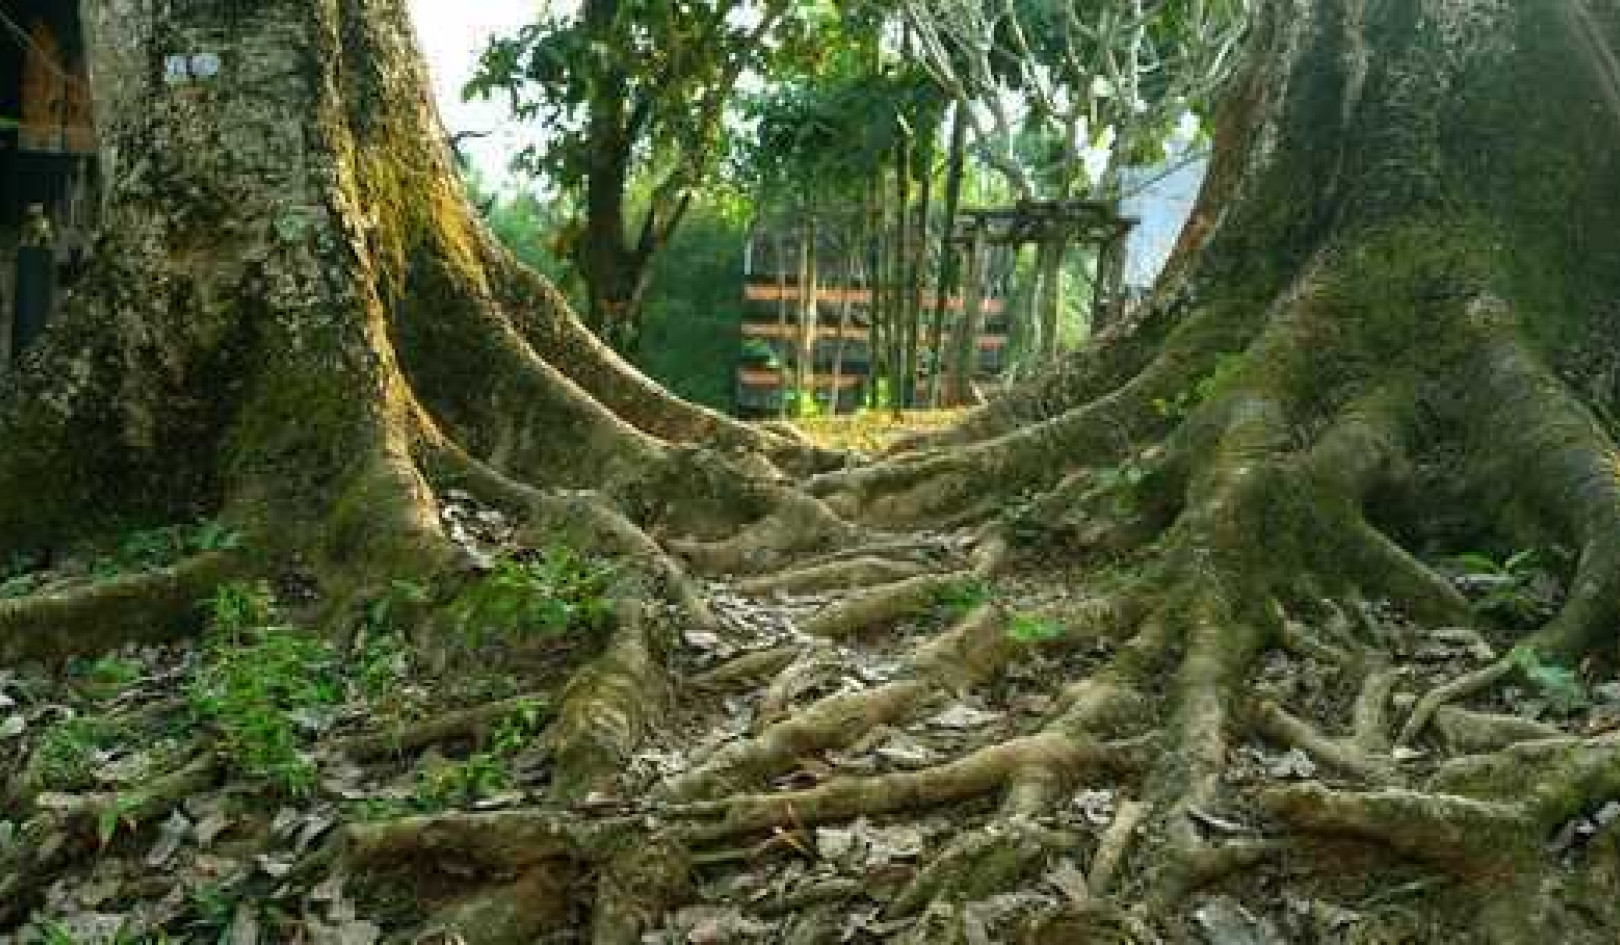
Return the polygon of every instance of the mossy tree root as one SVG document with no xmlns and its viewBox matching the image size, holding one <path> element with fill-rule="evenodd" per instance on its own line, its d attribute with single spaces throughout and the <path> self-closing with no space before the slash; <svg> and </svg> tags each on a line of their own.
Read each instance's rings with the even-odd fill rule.
<svg viewBox="0 0 1620 945">
<path fill-rule="evenodd" d="M 0 602 L 0 665 L 11 665 L 30 660 L 57 662 L 73 656 L 110 651 L 129 644 L 167 642 L 185 638 L 202 630 L 207 616 L 198 603 L 210 596 L 218 585 L 254 571 L 241 555 L 225 552 L 209 552 L 152 572 L 127 575 L 75 589 Z"/>
</svg>

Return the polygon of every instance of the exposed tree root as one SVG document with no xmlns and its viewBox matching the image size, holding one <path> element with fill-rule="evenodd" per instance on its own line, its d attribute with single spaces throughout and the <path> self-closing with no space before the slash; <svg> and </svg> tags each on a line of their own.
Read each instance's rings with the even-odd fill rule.
<svg viewBox="0 0 1620 945">
<path fill-rule="evenodd" d="M 647 604 L 625 600 L 619 605 L 615 630 L 605 652 L 572 680 L 563 694 L 556 719 L 547 734 L 548 747 L 554 762 L 553 795 L 562 800 L 580 799 L 611 785 L 671 698 L 664 655 L 671 644 Z"/>
<path fill-rule="evenodd" d="M 154 823 L 187 798 L 212 786 L 222 774 L 220 760 L 211 753 L 206 753 L 126 794 L 68 795 L 42 795 L 31 802 L 38 813 L 23 826 L 23 834 L 0 849 L 0 928 L 16 924 L 33 907 L 41 887 L 54 876 L 55 869 L 110 841 L 116 833 L 136 825 Z"/>
<path fill-rule="evenodd" d="M 0 664 L 14 664 L 27 660 L 57 661 L 76 655 L 103 652 L 133 643 L 163 642 L 182 638 L 200 630 L 205 618 L 197 603 L 210 596 L 218 585 L 250 571 L 244 561 L 235 554 L 219 552 L 205 554 L 156 571 L 120 577 L 57 593 L 0 602 Z"/>
<path fill-rule="evenodd" d="M 546 704 L 550 693 L 536 693 L 443 714 L 387 732 L 352 736 L 331 741 L 323 745 L 324 750 L 362 761 L 414 752 L 426 747 L 456 740 L 483 738 L 496 726 L 517 712 Z"/>
<path fill-rule="evenodd" d="M 951 574 L 929 575 L 906 579 L 878 587 L 841 604 L 829 608 L 804 623 L 800 629 L 811 636 L 838 639 L 856 635 L 902 619 L 919 617 L 928 613 L 941 603 L 951 591 L 961 588 L 972 576 L 971 571 Z"/>
<path fill-rule="evenodd" d="M 981 607 L 917 652 L 911 670 L 916 676 L 860 692 L 829 697 L 797 710 L 789 719 L 772 724 L 757 737 L 727 746 L 694 770 L 672 780 L 665 788 L 671 797 L 682 800 L 716 797 L 728 791 L 757 787 L 763 780 L 787 770 L 799 759 L 821 751 L 849 745 L 878 726 L 899 723 L 926 711 L 937 694 L 970 689 L 1001 669 L 1015 652 L 1016 645 L 1005 633 L 1005 618 L 992 607 Z"/>
</svg>

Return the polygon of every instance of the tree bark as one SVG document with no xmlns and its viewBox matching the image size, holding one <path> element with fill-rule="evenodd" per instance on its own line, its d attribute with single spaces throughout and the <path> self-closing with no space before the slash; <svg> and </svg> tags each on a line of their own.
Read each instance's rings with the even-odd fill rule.
<svg viewBox="0 0 1620 945">
<path fill-rule="evenodd" d="M 1561 869 L 1544 849 L 1564 818 L 1611 790 L 1612 742 L 1575 736 L 1542 745 L 1474 759 L 1421 742 L 1441 707 L 1509 681 L 1531 689 L 1615 663 L 1620 612 L 1620 451 L 1615 440 L 1620 231 L 1620 5 L 1610 2 L 1292 0 L 1264 5 L 1218 121 L 1213 165 L 1197 208 L 1152 299 L 1052 372 L 1014 390 L 945 435 L 911 442 L 886 464 L 822 477 L 812 485 L 839 512 L 874 522 L 985 521 L 1012 546 L 1064 547 L 1089 562 L 1125 561 L 1126 596 L 1143 604 L 1118 658 L 1075 689 L 1075 712 L 1126 691 L 1156 703 L 1136 730 L 1157 744 L 1142 791 L 1152 822 L 1129 832 L 1148 909 L 1181 901 L 1195 889 L 1322 839 L 1368 844 L 1395 861 L 1421 861 L 1464 882 L 1478 908 L 1451 918 L 1460 938 L 1521 943 L 1560 936 L 1583 908 L 1612 936 L 1616 917 L 1608 906 L 1566 904 L 1545 891 Z M 1398 729 L 1385 727 L 1391 687 L 1376 667 L 1403 659 L 1384 632 L 1480 621 L 1436 559 L 1449 553 L 1536 549 L 1569 555 L 1553 579 L 1565 590 L 1548 618 L 1488 624 L 1507 657 L 1479 671 L 1405 690 L 1415 704 Z M 1353 736 L 1331 736 L 1276 704 L 1254 699 L 1267 652 L 1345 666 L 1362 693 Z M 1232 782 L 1229 751 L 1252 737 L 1298 750 L 1351 779 L 1349 789 L 1280 785 L 1249 796 Z M 1223 843 L 1206 812 L 1255 804 L 1284 840 Z M 1371 601 L 1390 610 L 1335 644 L 1335 621 Z M 1418 742 L 1439 752 L 1433 777 L 1402 769 L 1399 757 Z M 1078 919 L 1050 941 L 1086 940 L 1087 921 Z M 1014 506 L 1033 487 L 1046 497 Z"/>
<path fill-rule="evenodd" d="M 647 489 L 679 439 L 727 441 L 727 450 L 782 447 L 788 457 L 802 448 L 673 399 L 593 340 L 547 283 L 515 263 L 485 230 L 462 196 L 403 4 L 397 0 L 328 0 L 266 4 L 250 17 L 200 3 L 165 12 L 131 0 L 100 0 L 84 8 L 107 194 L 97 268 L 0 401 L 0 552 L 52 545 L 126 521 L 176 521 L 216 511 L 258 529 L 265 544 L 311 552 L 322 563 L 376 573 L 438 565 L 446 552 L 425 470 L 449 450 L 544 487 L 595 488 L 624 500 Z M 175 81 L 164 61 L 207 53 L 220 56 L 221 72 Z"/>
</svg>

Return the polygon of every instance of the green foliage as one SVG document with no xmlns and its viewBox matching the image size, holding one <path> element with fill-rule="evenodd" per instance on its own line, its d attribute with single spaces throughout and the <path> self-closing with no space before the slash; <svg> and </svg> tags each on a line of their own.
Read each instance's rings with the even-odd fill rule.
<svg viewBox="0 0 1620 945">
<path fill-rule="evenodd" d="M 494 188 L 473 168 L 465 168 L 462 175 L 469 196 L 481 212 L 492 232 L 520 260 L 565 290 L 573 288 L 574 274 L 566 253 L 570 216 L 567 201 L 545 200 L 534 188 L 520 186 L 503 189 Z"/>
<path fill-rule="evenodd" d="M 416 793 L 418 807 L 425 811 L 437 811 L 473 802 L 508 788 L 511 784 L 511 770 L 506 761 L 490 753 L 480 752 L 463 761 L 442 763 L 428 768 L 419 775 Z"/>
<path fill-rule="evenodd" d="M 1119 465 L 1100 469 L 1095 472 L 1095 479 L 1098 489 L 1109 498 L 1115 514 L 1126 516 L 1136 513 L 1139 504 L 1138 491 L 1149 477 L 1149 469 L 1137 456 L 1125 458 Z"/>
<path fill-rule="evenodd" d="M 1011 616 L 1007 631 L 1009 637 L 1023 644 L 1037 644 L 1053 642 L 1062 638 L 1067 631 L 1062 623 L 1053 619 L 1025 613 L 1016 613 Z"/>
<path fill-rule="evenodd" d="M 18 552 L 10 555 L 0 573 L 0 600 L 18 598 L 32 593 L 39 586 L 43 576 L 37 573 L 43 563 L 38 555 Z"/>
<path fill-rule="evenodd" d="M 223 751 L 247 775 L 265 779 L 285 794 L 299 796 L 307 793 L 315 784 L 315 765 L 302 749 L 321 711 L 342 701 L 343 683 L 333 648 L 327 643 L 287 629 L 267 627 L 244 629 L 239 627 L 211 638 L 188 691 L 193 714 L 217 728 Z"/>
<path fill-rule="evenodd" d="M 943 588 L 935 597 L 935 607 L 950 615 L 959 617 L 990 601 L 993 595 L 993 588 L 986 582 L 976 579 L 965 579 Z"/>
<path fill-rule="evenodd" d="M 400 579 L 391 580 L 387 590 L 366 604 L 364 618 L 366 629 L 373 632 L 384 633 L 402 629 L 399 625 L 402 616 L 428 603 L 431 597 L 431 589 L 419 582 Z"/>
<path fill-rule="evenodd" d="M 92 941 L 79 938 L 69 926 L 55 920 L 45 920 L 37 928 L 37 934 L 42 945 L 166 945 L 169 941 L 167 935 L 161 932 L 154 934 L 139 934 L 127 930 L 123 923 L 115 930 L 111 938 L 99 938 Z"/>
<path fill-rule="evenodd" d="M 743 316 L 744 270 L 743 250 L 749 234 L 745 213 L 730 206 L 711 188 L 695 203 L 654 264 L 635 359 L 638 367 L 681 397 L 721 410 L 730 410 L 735 397 L 732 367 L 738 355 L 739 326 Z"/>
<path fill-rule="evenodd" d="M 539 20 L 510 36 L 493 38 L 464 94 L 470 97 L 505 96 L 518 120 L 535 121 L 548 132 L 518 158 L 520 165 L 564 189 L 578 190 L 608 149 L 639 157 L 654 171 L 682 164 L 687 175 L 705 170 L 724 128 L 719 115 L 738 78 L 745 73 L 766 74 L 791 62 L 809 63 L 821 54 L 826 13 L 819 4 L 771 0 L 756 4 L 711 0 L 674 4 L 659 0 L 619 0 L 614 4 L 586 3 L 574 10 L 548 9 Z"/>
<path fill-rule="evenodd" d="M 1518 646 L 1511 652 L 1509 658 L 1527 680 L 1547 702 L 1549 708 L 1558 715 L 1569 715 L 1588 708 L 1592 701 L 1586 686 L 1574 670 L 1544 661 L 1534 648 L 1527 646 Z"/>
<path fill-rule="evenodd" d="M 108 846 L 121 830 L 134 831 L 139 826 L 135 816 L 139 803 L 138 799 L 122 795 L 115 795 L 97 811 L 96 832 L 98 844 L 102 847 Z"/>
<path fill-rule="evenodd" d="M 266 626 L 274 622 L 276 615 L 273 592 L 266 582 L 246 583 L 232 581 L 219 585 L 213 596 L 206 600 L 203 605 L 208 614 L 211 627 L 220 634 L 231 636 L 252 628 Z"/>
<path fill-rule="evenodd" d="M 537 558 L 505 558 L 463 590 L 448 608 L 449 619 L 469 646 L 475 648 L 492 638 L 557 637 L 571 633 L 590 633 L 604 630 L 611 621 L 611 607 L 605 595 L 613 574 L 608 567 L 563 547 L 553 547 Z"/>
<path fill-rule="evenodd" d="M 416 794 L 416 806 L 423 811 L 432 812 L 477 801 L 511 787 L 513 782 L 511 762 L 540 732 L 548 715 L 547 706 L 536 702 L 520 707 L 496 727 L 485 750 L 475 753 L 463 761 L 442 763 L 424 770 L 419 776 Z"/>
<path fill-rule="evenodd" d="M 1230 390 L 1238 378 L 1246 362 L 1245 355 L 1228 353 L 1220 356 L 1211 372 L 1199 380 L 1191 390 L 1181 392 L 1171 399 L 1155 398 L 1152 403 L 1154 410 L 1167 419 L 1178 421 L 1188 416 L 1197 408 Z"/>
<path fill-rule="evenodd" d="M 125 728 L 109 720 L 91 717 L 79 717 L 56 722 L 43 734 L 35 750 L 34 763 L 44 786 L 59 791 L 79 790 L 88 787 L 99 764 L 100 752 L 115 746 L 129 734 Z"/>
<path fill-rule="evenodd" d="M 241 547 L 243 537 L 240 532 L 218 521 L 210 520 L 194 524 L 135 530 L 121 536 L 111 552 L 99 555 L 91 568 L 98 579 L 110 579 L 131 571 L 152 570 L 169 566 L 188 556 L 209 552 L 233 550 Z"/>
<path fill-rule="evenodd" d="M 891 165 L 895 151 L 908 134 L 918 141 L 931 141 L 942 123 L 947 99 L 922 70 L 910 67 L 874 69 L 869 58 L 852 56 L 840 59 L 839 70 L 784 82 L 745 102 L 745 111 L 758 129 L 745 157 L 746 176 L 762 194 L 785 193 L 793 195 L 789 203 L 856 201 L 872 176 Z M 929 174 L 931 169 L 922 164 L 911 169 L 914 176 Z M 915 156 L 920 162 L 924 149 L 918 148 Z"/>
<path fill-rule="evenodd" d="M 1471 608 L 1478 614 L 1500 620 L 1512 626 L 1533 626 L 1550 618 L 1556 611 L 1557 604 L 1554 594 L 1556 580 L 1542 562 L 1551 554 L 1530 550 L 1519 550 L 1499 561 L 1486 553 L 1471 551 L 1452 556 L 1444 562 L 1460 574 L 1465 588 L 1471 595 Z"/>
<path fill-rule="evenodd" d="M 782 393 L 786 413 L 792 418 L 812 420 L 824 416 L 829 412 L 823 405 L 813 391 L 809 391 L 789 386 Z"/>
<path fill-rule="evenodd" d="M 93 699 L 104 700 L 117 696 L 142 677 L 140 664 L 111 655 L 101 657 L 87 663 L 81 660 L 70 663 L 69 668 L 70 675 L 77 677 L 81 688 Z"/>
<path fill-rule="evenodd" d="M 367 699 L 377 700 L 388 696 L 407 675 L 411 665 L 411 651 L 397 634 L 377 633 L 368 636 L 353 659 L 355 667 L 354 680 L 360 691 Z"/>
</svg>

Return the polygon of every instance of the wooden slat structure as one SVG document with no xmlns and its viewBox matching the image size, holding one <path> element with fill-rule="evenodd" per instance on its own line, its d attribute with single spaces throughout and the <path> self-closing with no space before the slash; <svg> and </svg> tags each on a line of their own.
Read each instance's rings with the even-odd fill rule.
<svg viewBox="0 0 1620 945">
<path fill-rule="evenodd" d="M 805 231 L 792 228 L 779 232 L 758 226 L 749 245 L 741 353 L 735 373 L 735 405 L 743 416 L 776 416 L 785 409 L 793 396 L 813 395 L 821 412 L 851 413 L 869 401 L 876 354 L 871 312 L 875 294 L 864 273 L 850 274 L 825 264 L 801 287 L 806 257 Z M 943 308 L 951 323 L 962 321 L 972 300 L 981 313 L 974 375 L 988 382 L 1004 368 L 1008 346 L 1005 298 L 980 286 L 976 292 L 946 297 Z M 848 245 L 840 242 L 860 229 L 856 220 L 845 220 L 835 224 L 825 219 L 807 230 L 816 234 L 818 258 L 848 261 Z M 928 289 L 918 299 L 918 308 L 931 312 L 937 308 L 936 293 Z"/>
<path fill-rule="evenodd" d="M 0 0 L 0 27 L 0 140 L 0 374 L 7 373 L 9 357 L 32 332 L 13 328 L 37 325 L 42 314 L 48 324 L 54 299 L 83 272 L 96 229 L 100 184 L 93 96 L 86 64 L 79 0 Z M 30 274 L 30 286 L 43 281 L 58 291 L 28 295 L 47 300 L 22 312 L 19 269 L 21 235 L 26 221 L 42 214 L 48 222 L 48 258 L 35 266 L 45 274 Z"/>
<path fill-rule="evenodd" d="M 29 41 L 25 52 L 22 77 L 21 113 L 18 140 L 19 151 L 85 155 L 95 152 L 96 140 L 88 76 L 82 56 L 70 56 L 54 29 L 44 20 L 35 18 L 28 28 Z"/>
<path fill-rule="evenodd" d="M 1092 329 L 1105 325 L 1125 299 L 1125 263 L 1129 235 L 1141 221 L 1120 214 L 1115 203 L 1079 199 L 1059 201 L 1023 201 L 1011 207 L 963 209 L 951 238 L 952 245 L 968 256 L 967 272 L 982 271 L 985 252 L 991 247 L 1009 247 L 1015 251 L 1029 244 L 1054 257 L 1058 265 L 1070 247 L 1092 247 L 1097 261 L 1092 280 Z M 1056 356 L 1056 307 L 1047 312 L 1047 324 L 1042 325 L 1042 340 L 1048 357 Z"/>
</svg>

